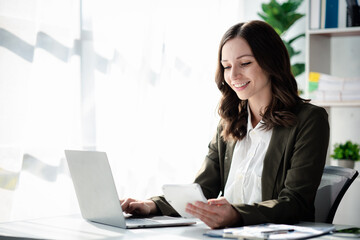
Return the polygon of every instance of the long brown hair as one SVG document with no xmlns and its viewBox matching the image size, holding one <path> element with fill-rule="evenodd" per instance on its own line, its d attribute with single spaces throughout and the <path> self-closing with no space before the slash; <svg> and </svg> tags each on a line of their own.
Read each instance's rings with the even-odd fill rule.
<svg viewBox="0 0 360 240">
<path fill-rule="evenodd" d="M 296 116 L 293 112 L 295 106 L 301 102 L 308 102 L 299 97 L 297 83 L 291 71 L 291 66 L 289 56 L 285 46 L 280 37 L 270 25 L 262 21 L 255 21 L 244 23 L 240 23 L 233 26 L 224 34 L 219 46 L 217 67 L 215 79 L 217 85 L 222 94 L 218 111 L 222 121 L 223 130 L 222 135 L 225 140 L 232 139 L 241 140 L 246 136 L 248 115 L 247 108 L 247 100 L 243 100 L 239 99 L 235 92 L 225 83 L 224 74 L 224 68 L 221 63 L 222 57 L 222 49 L 225 43 L 233 38 L 240 37 L 246 40 L 250 47 L 255 58 L 259 65 L 269 76 L 271 82 L 272 100 L 262 116 L 263 128 L 269 130 L 276 126 L 290 127 L 296 124 Z"/>
</svg>

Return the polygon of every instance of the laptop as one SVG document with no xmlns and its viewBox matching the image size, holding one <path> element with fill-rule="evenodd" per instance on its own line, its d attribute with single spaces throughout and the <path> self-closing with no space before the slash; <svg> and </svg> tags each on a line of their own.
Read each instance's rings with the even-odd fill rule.
<svg viewBox="0 0 360 240">
<path fill-rule="evenodd" d="M 82 217 L 87 220 L 94 222 L 122 228 L 135 228 L 158 227 L 181 226 L 191 225 L 197 223 L 193 219 L 189 219 L 173 217 L 163 216 L 146 217 L 142 218 L 136 217 L 125 217 L 121 207 L 108 159 L 105 152 L 91 151 L 65 150 L 65 154 L 77 197 Z"/>
</svg>

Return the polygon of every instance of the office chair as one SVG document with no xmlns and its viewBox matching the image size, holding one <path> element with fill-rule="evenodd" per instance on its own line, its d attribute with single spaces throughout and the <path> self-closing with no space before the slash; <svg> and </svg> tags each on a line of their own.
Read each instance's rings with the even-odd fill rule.
<svg viewBox="0 0 360 240">
<path fill-rule="evenodd" d="M 344 195 L 352 183 L 358 175 L 358 171 L 352 169 L 334 166 L 325 166 L 319 188 L 318 188 L 315 200 L 315 222 L 332 223 L 337 209 Z"/>
</svg>

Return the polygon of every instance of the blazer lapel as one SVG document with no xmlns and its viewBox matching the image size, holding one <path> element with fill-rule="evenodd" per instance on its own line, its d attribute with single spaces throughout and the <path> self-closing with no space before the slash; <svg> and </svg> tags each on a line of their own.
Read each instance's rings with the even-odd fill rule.
<svg viewBox="0 0 360 240">
<path fill-rule="evenodd" d="M 267 200 L 272 199 L 272 197 L 274 190 L 276 178 L 278 174 L 278 169 L 284 154 L 289 134 L 290 130 L 289 128 L 281 127 L 274 127 L 272 135 L 269 145 L 268 149 L 265 156 L 264 161 L 262 177 L 262 199 Z"/>
</svg>

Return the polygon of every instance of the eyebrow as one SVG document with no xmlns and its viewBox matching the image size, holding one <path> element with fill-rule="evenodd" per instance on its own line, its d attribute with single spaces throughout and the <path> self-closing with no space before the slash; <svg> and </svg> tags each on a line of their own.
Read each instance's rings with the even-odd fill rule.
<svg viewBox="0 0 360 240">
<path fill-rule="evenodd" d="M 239 56 L 235 59 L 240 59 L 240 58 L 248 56 L 253 57 L 255 57 L 253 55 L 249 54 L 246 54 Z M 221 62 L 226 62 L 229 60 L 221 60 Z"/>
</svg>

